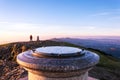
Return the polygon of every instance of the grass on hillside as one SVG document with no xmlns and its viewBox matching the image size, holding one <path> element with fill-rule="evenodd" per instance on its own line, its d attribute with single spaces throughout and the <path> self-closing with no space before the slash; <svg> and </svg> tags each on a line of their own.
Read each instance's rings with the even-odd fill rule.
<svg viewBox="0 0 120 80">
<path fill-rule="evenodd" d="M 76 47 L 89 50 L 93 52 L 94 52 L 100 56 L 100 60 L 98 64 L 96 65 L 98 66 L 108 68 L 114 70 L 120 70 L 120 60 L 108 55 L 105 53 L 101 51 L 93 49 L 88 49 L 82 46 L 79 46 L 65 42 L 63 43 L 67 46 L 69 46 Z"/>
<path fill-rule="evenodd" d="M 117 70 L 115 69 L 120 70 L 120 60 L 111 56 L 110 56 L 106 54 L 105 56 L 105 53 L 103 53 L 97 50 L 87 49 L 89 50 L 93 52 L 94 52 L 100 56 L 100 60 L 98 64 L 96 65 L 99 66 L 107 68 Z"/>
<path fill-rule="evenodd" d="M 96 65 L 99 66 L 112 69 L 119 69 L 120 71 L 120 60 L 108 55 L 101 51 L 94 49 L 90 48 L 86 48 L 82 46 L 79 46 L 65 42 L 60 42 L 52 41 L 46 40 L 48 41 L 43 41 L 44 43 L 50 45 L 52 42 L 52 46 L 54 44 L 56 44 L 60 46 L 66 46 L 77 47 L 82 49 L 86 49 L 96 53 L 100 56 L 100 60 L 98 64 Z M 15 43 L 7 43 L 9 44 L 4 44 L 0 45 L 1 46 L 10 46 L 8 45 L 13 44 Z M 19 43 L 21 42 L 16 42 L 15 44 L 18 43 Z M 33 42 L 31 43 L 35 43 L 35 44 L 37 43 Z M 28 41 L 27 43 L 29 43 Z M 25 41 L 25 43 L 26 43 L 26 42 Z M 42 47 L 42 44 L 41 45 Z"/>
</svg>

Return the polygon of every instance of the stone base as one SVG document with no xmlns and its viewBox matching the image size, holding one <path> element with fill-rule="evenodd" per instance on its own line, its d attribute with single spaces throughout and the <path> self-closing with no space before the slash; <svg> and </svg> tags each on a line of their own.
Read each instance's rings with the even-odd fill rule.
<svg viewBox="0 0 120 80">
<path fill-rule="evenodd" d="M 93 77 L 88 77 L 88 80 L 98 80 L 100 79 L 91 78 Z M 25 78 L 21 78 L 18 80 L 28 80 L 28 77 L 23 77 Z M 64 79 L 63 78 L 63 80 L 64 80 Z"/>
<path fill-rule="evenodd" d="M 73 77 L 61 78 L 50 78 L 42 76 L 36 74 L 36 75 L 30 72 L 28 73 L 29 79 L 30 80 L 89 80 L 87 79 L 88 77 L 88 73 L 87 73 L 83 75 Z"/>
</svg>

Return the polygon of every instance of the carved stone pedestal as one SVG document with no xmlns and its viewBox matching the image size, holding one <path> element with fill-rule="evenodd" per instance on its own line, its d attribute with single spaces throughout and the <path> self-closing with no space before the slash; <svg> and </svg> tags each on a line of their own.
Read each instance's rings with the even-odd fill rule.
<svg viewBox="0 0 120 80">
<path fill-rule="evenodd" d="M 84 51 L 78 48 L 62 46 L 50 46 L 48 47 L 44 47 L 38 48 L 33 52 L 32 50 L 28 51 L 22 53 L 17 56 L 17 62 L 22 66 L 28 71 L 28 80 L 88 80 L 88 71 L 96 64 L 97 64 L 99 60 L 99 56 L 92 52 L 84 50 Z"/>
</svg>

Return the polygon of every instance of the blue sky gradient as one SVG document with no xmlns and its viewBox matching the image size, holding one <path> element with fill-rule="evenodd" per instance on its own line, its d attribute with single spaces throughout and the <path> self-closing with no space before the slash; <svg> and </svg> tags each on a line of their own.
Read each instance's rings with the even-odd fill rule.
<svg viewBox="0 0 120 80">
<path fill-rule="evenodd" d="M 2 38 L 1 41 L 4 42 L 7 38 L 7 40 L 10 39 L 9 41 L 18 41 L 22 39 L 23 40 L 28 40 L 29 35 L 32 34 L 35 36 L 39 35 L 42 38 L 40 39 L 45 39 L 55 37 L 66 37 L 85 36 L 120 36 L 120 0 L 0 0 L 0 37 Z"/>
</svg>

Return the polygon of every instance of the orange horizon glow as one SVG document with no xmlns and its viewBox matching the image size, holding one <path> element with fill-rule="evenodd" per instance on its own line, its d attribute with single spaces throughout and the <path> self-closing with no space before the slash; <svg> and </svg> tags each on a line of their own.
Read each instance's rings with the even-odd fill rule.
<svg viewBox="0 0 120 80">
<path fill-rule="evenodd" d="M 85 35 L 78 36 L 72 35 L 44 35 L 46 36 L 42 35 L 34 35 L 36 34 L 32 35 L 33 37 L 33 41 L 36 41 L 37 40 L 37 36 L 39 36 L 39 39 L 42 40 L 48 40 L 54 38 L 95 38 L 108 37 L 120 37 L 120 36 L 112 35 L 113 36 L 103 35 L 98 35 L 94 36 L 96 35 L 93 36 L 89 35 L 91 36 Z M 19 42 L 26 41 L 30 41 L 30 40 L 29 36 L 31 35 L 22 35 L 24 36 L 20 35 L 19 36 L 15 35 L 17 36 L 1 36 L 0 43 L 1 44 L 15 42 Z"/>
</svg>

